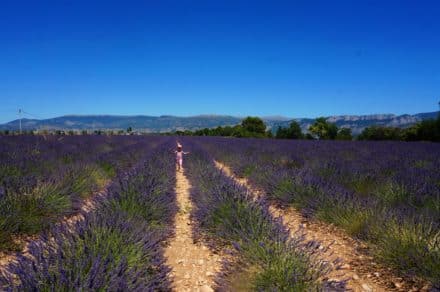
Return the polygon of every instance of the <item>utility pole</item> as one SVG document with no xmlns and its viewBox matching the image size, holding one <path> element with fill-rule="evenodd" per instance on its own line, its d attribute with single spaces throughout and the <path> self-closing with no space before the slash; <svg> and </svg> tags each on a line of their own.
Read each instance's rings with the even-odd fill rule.
<svg viewBox="0 0 440 292">
<path fill-rule="evenodd" d="M 19 122 L 20 136 L 22 133 L 22 120 L 21 122 L 22 118 L 22 109 L 19 109 Z"/>
</svg>

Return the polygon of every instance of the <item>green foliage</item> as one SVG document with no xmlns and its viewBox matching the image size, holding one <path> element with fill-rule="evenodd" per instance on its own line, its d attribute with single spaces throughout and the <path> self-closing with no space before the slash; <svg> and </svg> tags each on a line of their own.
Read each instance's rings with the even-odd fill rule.
<svg viewBox="0 0 440 292">
<path fill-rule="evenodd" d="M 301 128 L 298 122 L 294 121 L 292 121 L 289 126 L 288 128 L 284 128 L 280 127 L 277 130 L 276 134 L 276 138 L 283 139 L 300 139 L 304 138 Z"/>
<path fill-rule="evenodd" d="M 396 205 L 397 204 L 409 200 L 410 196 L 410 195 L 403 185 L 400 185 L 396 183 L 391 182 L 387 182 L 389 183 L 380 184 L 374 192 L 376 196 L 388 206 Z"/>
<path fill-rule="evenodd" d="M 118 198 L 109 202 L 109 206 L 112 211 L 118 213 L 121 211 L 132 218 L 137 218 L 143 220 L 148 221 L 150 225 L 156 228 L 164 227 L 163 214 L 166 214 L 168 206 L 155 203 L 163 195 L 166 188 L 164 185 L 159 184 L 150 192 L 148 197 L 144 196 L 136 187 L 130 186 L 122 192 Z M 154 182 L 142 175 L 133 178 L 132 185 L 152 185 Z M 156 206 L 153 208 L 150 206 Z"/>
<path fill-rule="evenodd" d="M 228 126 L 223 127 L 219 126 L 215 128 L 206 128 L 198 130 L 193 132 L 189 130 L 181 131 L 175 131 L 174 134 L 181 136 L 214 136 L 235 137 L 242 138 L 240 137 L 249 138 L 251 137 L 256 138 L 272 137 L 272 133 L 270 131 L 266 131 L 266 126 L 263 121 L 259 118 L 255 117 L 249 117 L 244 119 L 241 125 L 236 125 L 232 127 Z"/>
<path fill-rule="evenodd" d="M 323 271 L 320 263 L 314 261 L 309 254 L 304 251 L 300 243 L 301 239 L 288 237 L 283 228 L 270 214 L 265 205 L 258 201 L 253 201 L 249 195 L 242 189 L 231 183 L 226 177 L 215 170 L 213 165 L 199 156 L 192 159 L 188 167 L 191 180 L 196 191 L 197 201 L 193 210 L 195 218 L 199 218 L 200 228 L 206 233 L 207 237 L 213 239 L 219 244 L 228 246 L 233 245 L 237 252 L 233 273 L 228 273 L 225 280 L 228 284 L 228 291 L 318 291 L 320 284 L 317 280 Z"/>
<path fill-rule="evenodd" d="M 305 138 L 305 139 L 310 140 L 314 140 L 315 139 L 311 133 L 306 133 Z"/>
<path fill-rule="evenodd" d="M 430 119 L 432 120 L 425 120 L 421 122 L 420 123 L 417 129 L 417 140 L 436 141 L 440 141 L 440 115 L 436 120 Z"/>
<path fill-rule="evenodd" d="M 278 200 L 283 199 L 287 199 L 287 201 L 285 202 L 291 203 L 293 202 L 293 198 L 295 198 L 291 195 L 294 193 L 295 186 L 294 183 L 292 179 L 288 177 L 281 179 L 275 186 L 269 196 L 272 199 Z"/>
<path fill-rule="evenodd" d="M 112 177 L 116 176 L 116 170 L 114 166 L 112 164 L 105 161 L 103 161 L 99 163 L 99 165 L 104 172 L 107 177 L 110 178 L 114 178 Z"/>
<path fill-rule="evenodd" d="M 402 140 L 403 135 L 402 134 L 402 129 L 398 128 L 387 127 L 379 126 L 372 126 L 364 129 L 360 135 L 358 136 L 358 140 Z"/>
<path fill-rule="evenodd" d="M 12 237 L 23 234 L 34 234 L 46 228 L 58 217 L 71 207 L 71 202 L 68 196 L 63 194 L 60 190 L 60 186 L 49 183 L 41 185 L 31 194 L 18 194 L 10 193 L 4 196 L 0 202 L 0 239 L 0 249 L 5 250 L 11 250 L 19 247 L 13 243 Z"/>
<path fill-rule="evenodd" d="M 326 118 L 324 117 L 320 117 L 315 120 L 314 124 L 312 124 L 309 128 L 310 133 L 314 135 L 320 139 L 329 140 L 327 139 L 333 140 L 337 137 L 338 129 L 336 125 L 332 123 L 327 122 Z"/>
<path fill-rule="evenodd" d="M 51 182 L 41 183 L 34 189 L 27 193 L 19 194 L 11 192 L 6 194 L 0 201 L 0 250 L 11 250 L 19 247 L 13 243 L 12 238 L 22 235 L 31 235 L 40 232 L 64 216 L 69 215 L 72 211 L 73 200 L 79 197 L 84 198 L 90 195 L 96 190 L 104 186 L 107 181 L 107 177 L 102 169 L 96 166 L 90 165 L 80 168 L 74 168 L 61 180 L 57 182 Z"/>
<path fill-rule="evenodd" d="M 257 169 L 256 166 L 252 165 L 248 165 L 244 168 L 243 172 L 243 176 L 245 177 L 248 177 Z"/>
<path fill-rule="evenodd" d="M 309 259 L 305 256 L 297 251 L 292 245 L 283 245 L 278 242 L 264 241 L 242 246 L 244 252 L 251 265 L 247 270 L 251 279 L 252 291 L 306 291 L 319 290 L 318 285 L 305 281 L 299 281 L 296 279 L 313 278 L 313 272 L 309 270 Z M 260 263 L 264 263 L 262 267 Z"/>
<path fill-rule="evenodd" d="M 364 210 L 358 206 L 352 205 L 346 205 L 346 206 L 335 204 L 330 201 L 328 201 L 321 206 L 320 206 L 316 214 L 316 217 L 321 220 L 332 223 L 343 228 L 347 233 L 351 235 L 359 238 L 366 239 L 369 231 L 373 230 L 373 226 L 374 226 L 372 221 L 373 215 L 370 210 Z"/>
<path fill-rule="evenodd" d="M 352 132 L 350 128 L 341 128 L 340 130 L 339 128 L 336 138 L 336 140 L 344 140 L 351 141 L 352 139 Z"/>
<path fill-rule="evenodd" d="M 52 239 L 39 246 L 35 251 L 37 260 L 27 264 L 35 266 L 34 270 L 20 278 L 22 286 L 18 289 L 11 289 L 11 291 L 109 291 L 136 290 L 136 284 L 135 280 L 143 282 L 153 281 L 158 271 L 154 262 L 155 252 L 154 248 L 146 248 L 146 245 L 154 242 L 148 242 L 147 236 L 154 237 L 155 233 L 151 231 L 148 222 L 136 220 L 121 213 L 110 213 L 104 209 L 87 217 L 83 222 L 74 226 L 76 232 L 69 232 L 61 227 Z M 117 285 L 118 277 L 127 277 L 130 273 L 135 275 L 134 280 L 126 283 L 126 288 L 122 289 Z M 28 277 L 29 281 L 23 277 Z M 95 285 L 92 290 L 91 285 Z"/>
<path fill-rule="evenodd" d="M 378 184 L 371 176 L 367 175 L 360 175 L 358 176 L 347 176 L 342 180 L 346 180 L 344 184 L 347 188 L 356 192 L 359 194 L 365 195 L 369 195 L 370 194 L 377 189 Z"/>
<path fill-rule="evenodd" d="M 268 195 L 272 199 L 279 199 L 301 209 L 315 208 L 315 217 L 321 220 L 332 223 L 344 229 L 350 235 L 367 241 L 381 261 L 391 265 L 405 273 L 418 275 L 430 281 L 436 285 L 440 285 L 440 269 L 438 265 L 440 258 L 440 232 L 434 226 L 421 222 L 399 222 L 390 217 L 389 210 L 406 202 L 414 205 L 411 194 L 401 185 L 389 182 L 378 183 L 368 177 L 360 177 L 350 182 L 350 186 L 360 195 L 370 193 L 378 199 L 378 204 L 376 208 L 367 209 L 355 202 L 336 201 L 322 191 L 308 187 L 300 182 L 287 178 L 280 181 Z M 439 211 L 440 207 L 438 198 L 432 198 L 421 205 L 419 210 L 428 209 Z M 314 200 L 320 204 L 313 204 Z"/>
<path fill-rule="evenodd" d="M 87 256 L 91 259 L 98 256 L 105 257 L 113 257 L 112 268 L 116 268 L 117 264 L 124 259 L 130 268 L 137 266 L 141 266 L 143 261 L 147 260 L 146 256 L 142 251 L 141 246 L 128 240 L 128 236 L 131 233 L 124 229 L 124 224 L 113 226 L 104 221 L 107 218 L 102 218 L 101 223 L 97 220 L 91 222 L 90 226 L 91 228 L 87 230 L 84 237 L 80 238 L 78 243 L 72 250 L 71 245 L 61 246 L 61 249 L 66 252 L 70 252 L 71 254 L 66 254 L 67 257 L 80 258 L 86 256 L 81 254 L 87 251 Z M 129 221 L 131 218 L 121 218 L 125 221 Z M 70 266 L 69 270 L 73 270 L 75 268 Z M 87 274 L 88 270 L 83 272 Z"/>
<path fill-rule="evenodd" d="M 230 280 L 233 287 L 243 286 L 239 283 L 246 279 L 252 291 L 301 291 L 317 289 L 317 283 L 306 280 L 316 278 L 315 272 L 310 267 L 310 260 L 307 255 L 298 251 L 297 247 L 277 237 L 276 227 L 268 219 L 261 209 L 249 200 L 241 200 L 234 198 L 233 194 L 224 194 L 222 203 L 218 205 L 206 220 L 204 226 L 212 235 L 224 233 L 223 240 L 238 243 L 241 256 L 244 262 L 238 278 L 232 276 Z"/>
<path fill-rule="evenodd" d="M 386 263 L 410 274 L 415 273 L 425 278 L 433 283 L 435 287 L 440 287 L 440 255 L 440 232 L 430 227 L 420 223 L 415 225 L 413 222 L 400 222 L 392 221 L 386 223 L 386 227 L 383 227 L 383 232 L 375 245 L 375 251 L 378 257 Z"/>
<path fill-rule="evenodd" d="M 103 169 L 95 165 L 88 165 L 81 169 L 73 169 L 69 176 L 65 178 L 62 182 L 63 187 L 67 190 L 78 195 L 83 198 L 84 198 L 90 195 L 95 191 L 105 186 L 108 180 L 107 176 Z"/>
<path fill-rule="evenodd" d="M 416 141 L 440 141 L 440 116 L 436 119 L 432 119 L 424 120 L 410 127 L 404 129 L 398 128 L 378 126 L 373 126 L 365 128 L 362 132 L 358 137 L 359 140 L 393 140 Z"/>
<path fill-rule="evenodd" d="M 251 133 L 260 134 L 264 135 L 266 132 L 266 126 L 263 121 L 263 120 L 257 117 L 248 117 L 244 119 L 241 124 L 242 128 L 247 132 Z"/>
</svg>

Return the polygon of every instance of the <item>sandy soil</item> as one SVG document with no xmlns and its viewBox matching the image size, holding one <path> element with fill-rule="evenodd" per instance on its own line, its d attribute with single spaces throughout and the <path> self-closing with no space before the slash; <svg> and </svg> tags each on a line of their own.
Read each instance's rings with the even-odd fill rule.
<svg viewBox="0 0 440 292">
<path fill-rule="evenodd" d="M 192 223 L 190 219 L 190 214 L 192 206 L 189 195 L 190 184 L 182 171 L 177 171 L 176 178 L 177 179 L 176 188 L 177 201 L 179 206 L 179 210 L 175 218 L 175 236 L 171 238 L 165 250 L 165 256 L 167 260 L 167 264 L 172 268 L 171 277 L 173 284 L 174 291 L 202 291 L 204 292 L 213 291 L 215 274 L 221 270 L 221 257 L 211 252 L 206 246 L 199 242 L 195 243 L 192 236 Z"/>
<path fill-rule="evenodd" d="M 361 242 L 353 239 L 342 230 L 330 224 L 304 218 L 298 211 L 293 208 L 280 208 L 274 205 L 270 205 L 270 210 L 273 216 L 282 218 L 285 225 L 290 229 L 292 234 L 299 229 L 305 232 L 306 240 L 318 240 L 321 244 L 323 252 L 320 259 L 332 263 L 338 258 L 343 261 L 338 268 L 331 271 L 327 278 L 337 280 L 347 280 L 347 288 L 353 291 L 428 291 L 430 286 L 419 283 L 412 283 L 395 276 L 390 269 L 375 263 L 372 257 L 368 255 L 367 246 Z M 259 196 L 265 194 L 250 185 L 246 179 L 236 177 L 229 167 L 219 162 L 215 161 L 216 166 L 238 183 L 246 187 L 253 193 Z"/>
</svg>

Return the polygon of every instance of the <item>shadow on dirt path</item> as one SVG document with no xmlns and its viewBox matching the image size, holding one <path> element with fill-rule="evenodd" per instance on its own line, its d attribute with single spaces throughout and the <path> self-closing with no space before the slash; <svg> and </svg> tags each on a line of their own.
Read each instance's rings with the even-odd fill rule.
<svg viewBox="0 0 440 292">
<path fill-rule="evenodd" d="M 305 218 L 298 211 L 293 208 L 280 208 L 271 203 L 270 211 L 274 217 L 281 217 L 284 223 L 293 233 L 301 229 L 305 234 L 306 240 L 318 240 L 321 244 L 320 249 L 323 249 L 322 260 L 332 263 L 339 258 L 342 262 L 339 268 L 332 271 L 327 277 L 338 281 L 343 280 L 347 280 L 347 287 L 353 291 L 429 291 L 429 286 L 425 285 L 423 288 L 417 287 L 410 283 L 405 282 L 402 278 L 396 277 L 389 268 L 384 267 L 374 262 L 373 258 L 364 251 L 368 248 L 362 243 L 355 240 L 333 225 Z M 229 167 L 217 161 L 214 161 L 217 168 L 222 170 L 226 175 L 231 177 L 235 181 L 248 189 L 257 196 L 262 196 L 264 193 L 252 187 L 245 178 L 239 178 L 235 176 Z"/>
<path fill-rule="evenodd" d="M 192 206 L 190 199 L 189 191 L 191 186 L 183 171 L 177 171 L 176 176 L 176 193 L 179 210 L 176 215 L 175 220 L 175 236 L 171 238 L 168 245 L 165 250 L 165 256 L 167 260 L 167 265 L 172 268 L 171 277 L 174 291 L 197 291 L 204 292 L 213 291 L 215 274 L 221 270 L 221 257 L 211 252 L 208 247 L 199 242 L 195 243 L 192 236 L 192 223 L 190 219 L 190 215 Z"/>
</svg>

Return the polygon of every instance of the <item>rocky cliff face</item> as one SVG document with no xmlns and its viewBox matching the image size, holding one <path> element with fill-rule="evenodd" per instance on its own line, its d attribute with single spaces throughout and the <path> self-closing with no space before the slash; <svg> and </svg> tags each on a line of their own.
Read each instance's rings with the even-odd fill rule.
<svg viewBox="0 0 440 292">
<path fill-rule="evenodd" d="M 390 127 L 398 127 L 403 128 L 408 127 L 424 119 L 436 118 L 439 112 L 431 112 L 429 113 L 422 113 L 414 115 L 403 115 L 385 114 L 363 115 L 355 116 L 357 115 L 349 115 L 331 116 L 327 118 L 327 122 L 335 123 L 339 127 L 350 128 L 355 135 L 361 133 L 363 129 L 374 125 Z M 294 119 L 301 124 L 300 125 L 303 131 L 306 131 L 313 122 L 313 119 Z M 271 125 L 274 131 L 279 126 L 285 127 L 288 126 L 291 120 L 289 121 L 276 122 Z"/>
<path fill-rule="evenodd" d="M 330 122 L 334 123 L 343 121 L 347 122 L 348 121 L 359 121 L 380 120 L 385 120 L 392 119 L 396 117 L 396 115 L 390 114 L 379 114 L 375 115 L 358 115 L 360 116 L 352 115 L 332 116 L 327 119 Z"/>
</svg>

